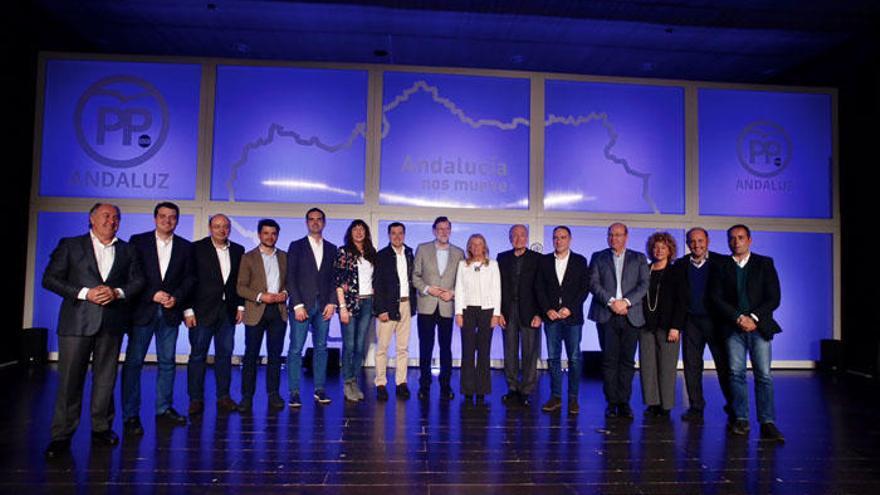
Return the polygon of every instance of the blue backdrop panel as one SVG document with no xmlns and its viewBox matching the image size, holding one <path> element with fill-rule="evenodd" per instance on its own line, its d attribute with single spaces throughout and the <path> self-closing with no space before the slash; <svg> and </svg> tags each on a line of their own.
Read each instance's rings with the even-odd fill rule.
<svg viewBox="0 0 880 495">
<path fill-rule="evenodd" d="M 805 94 L 734 90 L 700 89 L 699 96 L 700 213 L 712 215 L 820 218 L 832 218 L 832 141 L 831 96 L 826 94 Z"/>
<path fill-rule="evenodd" d="M 560 81 L 546 81 L 546 103 L 544 164 L 545 206 L 546 210 L 571 210 L 597 212 L 643 213 L 684 213 L 684 89 L 679 87 L 669 87 Z"/>
<path fill-rule="evenodd" d="M 199 101 L 201 70 L 200 65 L 60 60 L 49 60 L 46 66 L 45 101 L 43 117 L 40 186 L 39 193 L 44 196 L 195 199 L 197 161 Z"/>
<path fill-rule="evenodd" d="M 343 203 L 363 203 L 365 169 L 365 142 L 367 103 L 367 71 L 355 71 L 260 67 L 218 66 L 217 74 L 211 195 L 213 200 Z"/>
<path fill-rule="evenodd" d="M 57 351 L 57 337 L 56 332 L 60 307 L 62 298 L 53 293 L 42 288 L 41 281 L 52 252 L 57 246 L 61 238 L 81 235 L 88 232 L 88 212 L 40 212 L 37 219 L 37 238 L 34 279 L 35 283 L 33 293 L 34 301 L 33 326 L 49 328 L 48 351 L 53 352 Z M 117 236 L 126 242 L 133 234 L 154 230 L 155 226 L 152 214 L 144 213 L 127 213 L 123 211 L 119 229 Z M 193 215 L 181 215 L 176 233 L 188 239 L 192 238 L 193 228 Z M 189 354 L 189 345 L 186 327 L 181 325 L 177 346 L 178 354 Z M 155 354 L 155 342 L 151 342 L 148 353 Z M 123 353 L 125 348 L 125 342 L 123 342 Z"/>
<path fill-rule="evenodd" d="M 529 179 L 529 80 L 519 79 L 387 72 L 384 79 L 380 203 L 421 206 L 475 208 L 499 208 L 528 209 Z"/>
</svg>

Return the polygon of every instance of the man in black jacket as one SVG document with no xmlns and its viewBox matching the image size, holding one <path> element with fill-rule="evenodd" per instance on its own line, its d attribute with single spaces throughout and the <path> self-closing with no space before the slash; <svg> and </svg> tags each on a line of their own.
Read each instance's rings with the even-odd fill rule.
<svg viewBox="0 0 880 495">
<path fill-rule="evenodd" d="M 193 243 L 193 265 L 197 282 L 184 313 L 185 323 L 188 328 L 191 348 L 187 369 L 188 393 L 190 399 L 189 416 L 201 414 L 204 409 L 204 385 L 206 369 L 206 360 L 212 338 L 215 349 L 214 369 L 218 410 L 226 412 L 238 411 L 239 406 L 230 396 L 231 360 L 233 350 L 235 326 L 242 322 L 245 307 L 243 299 L 237 294 L 236 287 L 241 259 L 244 253 L 244 247 L 229 240 L 230 220 L 225 214 L 216 214 L 209 218 L 210 235 Z"/>
<path fill-rule="evenodd" d="M 81 415 L 83 389 L 90 356 L 92 360 L 91 424 L 93 443 L 113 446 L 119 443 L 118 436 L 111 429 L 113 421 L 113 391 L 115 387 L 119 354 L 123 333 L 129 319 L 129 309 L 126 300 L 137 296 L 144 283 L 139 260 L 134 248 L 116 237 L 120 221 L 120 211 L 116 205 L 96 203 L 89 212 L 89 234 L 61 239 L 52 254 L 42 280 L 43 287 L 63 297 L 58 322 L 58 359 L 59 383 L 51 429 L 51 442 L 46 451 L 47 458 L 56 458 L 67 452 Z"/>
<path fill-rule="evenodd" d="M 536 289 L 539 307 L 545 323 L 548 357 L 548 364 L 551 376 L 551 398 L 541 407 L 544 412 L 558 411 L 562 406 L 562 385 L 561 352 L 564 344 L 568 361 L 568 414 L 579 414 L 578 394 L 581 371 L 581 354 L 580 345 L 584 321 L 583 306 L 589 292 L 588 264 L 585 257 L 570 250 L 571 232 L 567 226 L 557 226 L 553 231 L 554 252 L 543 256 L 539 262 Z"/>
<path fill-rule="evenodd" d="M 678 259 L 672 266 L 677 279 L 683 281 L 688 299 L 686 319 L 682 341 L 684 370 L 684 376 L 690 408 L 682 416 L 683 421 L 702 422 L 705 405 L 702 384 L 704 364 L 703 356 L 707 344 L 712 355 L 719 383 L 725 399 L 724 411 L 732 414 L 729 375 L 729 363 L 724 335 L 721 335 L 719 325 L 714 320 L 711 304 L 708 295 L 708 285 L 725 256 L 709 250 L 709 241 L 708 232 L 701 227 L 694 227 L 687 232 L 686 239 L 690 253 Z"/>
<path fill-rule="evenodd" d="M 393 222 L 388 227 L 389 245 L 378 252 L 373 281 L 374 295 L 373 310 L 379 321 L 377 326 L 376 371 L 375 384 L 377 388 L 377 400 L 388 400 L 386 368 L 388 351 L 392 335 L 396 335 L 396 356 L 395 375 L 396 395 L 404 400 L 411 396 L 407 384 L 408 348 L 411 325 L 411 318 L 416 312 L 415 302 L 416 290 L 412 282 L 414 259 L 413 250 L 405 244 L 405 225 L 399 222 Z"/>
<path fill-rule="evenodd" d="M 141 399 L 141 373 L 145 357 L 154 333 L 156 337 L 156 350 L 159 369 L 156 386 L 156 417 L 173 425 L 185 425 L 188 420 L 172 407 L 176 349 L 179 327 L 183 319 L 183 306 L 195 283 L 191 254 L 192 244 L 174 233 L 179 220 L 179 207 L 173 203 L 165 202 L 156 205 L 154 212 L 156 229 L 132 236 L 130 242 L 137 251 L 144 271 L 145 283 L 144 289 L 134 302 L 133 323 L 129 336 L 122 376 L 123 415 L 125 432 L 138 435 L 144 434 L 139 416 Z"/>
<path fill-rule="evenodd" d="M 773 311 L 778 308 L 781 298 L 779 279 L 772 258 L 750 252 L 751 232 L 747 226 L 739 224 L 728 229 L 727 236 L 732 257 L 725 258 L 710 286 L 710 293 L 726 335 L 730 362 L 734 421 L 729 424 L 729 431 L 735 435 L 747 435 L 749 431 L 749 412 L 746 376 L 746 355 L 750 356 L 754 374 L 756 405 L 761 437 L 770 441 L 784 442 L 784 437 L 776 426 L 771 371 L 771 339 L 782 330 L 773 317 Z"/>
<path fill-rule="evenodd" d="M 535 388 L 537 379 L 537 361 L 540 350 L 540 334 L 541 318 L 535 289 L 540 255 L 528 249 L 528 229 L 524 224 L 512 225 L 509 231 L 509 238 L 513 249 L 500 253 L 497 258 L 501 277 L 502 303 L 500 323 L 503 329 L 504 355 L 504 370 L 509 392 L 502 397 L 503 402 L 508 405 L 518 404 L 528 406 L 530 399 L 530 395 Z M 523 354 L 520 362 L 520 348 Z M 520 375 L 520 363 L 522 368 Z"/>
</svg>

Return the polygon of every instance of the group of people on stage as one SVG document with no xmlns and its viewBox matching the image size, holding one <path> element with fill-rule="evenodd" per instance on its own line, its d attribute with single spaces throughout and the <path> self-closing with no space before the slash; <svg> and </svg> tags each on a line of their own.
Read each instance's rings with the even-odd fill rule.
<svg viewBox="0 0 880 495">
<path fill-rule="evenodd" d="M 703 351 L 708 344 L 717 367 L 731 434 L 745 435 L 749 432 L 746 356 L 750 356 L 754 371 L 758 417 L 762 439 L 784 441 L 775 425 L 770 344 L 779 327 L 772 315 L 780 301 L 779 281 L 772 259 L 750 252 L 751 232 L 742 224 L 727 230 L 730 257 L 709 251 L 708 231 L 698 227 L 687 232 L 689 254 L 675 261 L 677 245 L 670 233 L 656 232 L 647 240 L 647 257 L 627 247 L 628 227 L 616 222 L 608 228 L 608 249 L 593 253 L 590 261 L 571 250 L 571 229 L 561 225 L 553 230 L 553 253 L 542 255 L 528 249 L 528 228 L 520 223 L 509 228 L 510 249 L 493 258 L 482 234 L 471 234 L 464 250 L 450 243 L 452 224 L 446 216 L 437 217 L 433 224 L 434 240 L 419 244 L 415 252 L 405 244 L 406 225 L 397 221 L 388 225 L 388 245 L 376 252 L 369 226 L 362 219 L 350 222 L 340 248 L 323 238 L 326 216 L 320 208 L 310 208 L 305 217 L 308 234 L 282 250 L 276 247 L 281 226 L 270 218 L 258 222 L 259 246 L 249 251 L 229 239 L 230 219 L 221 213 L 209 218 L 210 235 L 193 243 L 175 234 L 180 208 L 164 201 L 153 209 L 156 229 L 132 236 L 127 244 L 116 237 L 121 217 L 118 206 L 100 202 L 90 210 L 88 234 L 59 240 L 44 274 L 42 286 L 63 297 L 58 324 L 59 385 L 47 457 L 65 454 L 79 422 L 86 371 L 92 358 L 91 426 L 93 443 L 115 445 L 120 441 L 111 428 L 114 415 L 113 393 L 123 333 L 129 335 L 122 372 L 123 423 L 126 434 L 142 435 L 140 382 L 144 360 L 153 337 L 158 361 L 156 418 L 172 425 L 186 425 L 187 417 L 175 411 L 172 400 L 178 330 L 182 321 L 189 330 L 191 349 L 187 373 L 190 417 L 203 413 L 207 353 L 213 340 L 217 410 L 247 412 L 253 410 L 257 367 L 264 336 L 267 350 L 266 384 L 269 408 L 285 408 L 280 389 L 281 358 L 289 317 L 291 330 L 287 366 L 290 408 L 302 407 L 302 352 L 310 330 L 313 344 L 314 402 L 326 406 L 327 339 L 330 321 L 336 313 L 342 326 L 344 399 L 355 403 L 365 397 L 359 381 L 370 327 L 377 318 L 375 394 L 378 400 L 389 400 L 387 365 L 391 337 L 396 337 L 395 395 L 408 399 L 407 368 L 411 317 L 416 314 L 419 339 L 419 400 L 429 400 L 432 382 L 431 363 L 436 337 L 440 353 L 439 398 L 454 399 L 451 381 L 453 319 L 461 331 L 461 391 L 467 403 L 482 404 L 491 391 L 490 350 L 494 328 L 501 326 L 504 338 L 505 405 L 529 405 L 536 386 L 541 326 L 545 332 L 552 393 L 541 409 L 549 413 L 563 409 L 562 347 L 568 361 L 567 411 L 577 415 L 581 364 L 580 345 L 586 297 L 594 294 L 587 317 L 598 325 L 607 418 L 633 418 L 630 402 L 636 348 L 640 347 L 641 386 L 647 414 L 668 417 L 674 404 L 674 385 L 680 344 L 684 350 L 685 379 L 690 406 L 681 419 L 701 422 L 705 405 L 702 391 Z M 233 400 L 230 390 L 234 330 L 238 323 L 246 325 L 240 401 Z"/>
</svg>

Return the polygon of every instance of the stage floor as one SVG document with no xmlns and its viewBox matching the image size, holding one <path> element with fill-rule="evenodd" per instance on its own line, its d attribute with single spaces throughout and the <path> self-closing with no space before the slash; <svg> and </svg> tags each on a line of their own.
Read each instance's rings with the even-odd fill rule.
<svg viewBox="0 0 880 495">
<path fill-rule="evenodd" d="M 493 393 L 485 409 L 465 405 L 458 391 L 458 369 L 452 374 L 457 397 L 449 402 L 439 401 L 436 380 L 428 403 L 416 400 L 418 370 L 408 370 L 413 397 L 408 401 L 391 400 L 378 403 L 370 386 L 365 401 L 354 405 L 343 402 L 341 379 L 330 376 L 327 389 L 334 403 L 322 407 L 307 399 L 300 410 L 267 411 L 262 367 L 252 414 L 217 414 L 213 399 L 213 374 L 208 371 L 205 413 L 185 427 L 172 428 L 154 423 L 155 365 L 144 370 L 142 419 L 146 435 L 133 438 L 122 435 L 121 419 L 117 416 L 114 428 L 123 440 L 115 449 L 90 445 L 87 398 L 84 402 L 84 414 L 69 457 L 49 462 L 44 459 L 58 377 L 55 365 L 28 368 L 8 367 L 0 370 L 0 493 L 136 492 L 141 493 L 361 493 L 373 495 L 463 493 L 511 493 L 552 495 L 568 493 L 682 494 L 691 493 L 880 493 L 880 384 L 857 376 L 829 376 L 810 371 L 775 371 L 777 423 L 788 440 L 782 447 L 760 441 L 755 423 L 748 438 L 727 436 L 715 372 L 705 373 L 707 407 L 704 425 L 693 426 L 678 419 L 685 408 L 680 396 L 670 420 L 643 418 L 637 373 L 632 404 L 637 416 L 633 421 L 605 420 L 600 380 L 586 378 L 581 382 L 579 415 L 541 413 L 540 405 L 549 395 L 549 375 L 541 371 L 539 391 L 529 409 L 505 407 L 500 400 L 506 389 L 502 371 L 493 371 Z M 185 366 L 177 366 L 175 386 L 175 408 L 184 414 L 188 406 Z M 233 397 L 239 398 L 240 367 L 233 367 Z M 312 382 L 308 373 L 303 385 L 304 399 L 311 396 Z M 677 393 L 682 396 L 683 381 L 679 373 Z M 366 380 L 372 383 L 373 369 L 366 369 Z"/>
</svg>

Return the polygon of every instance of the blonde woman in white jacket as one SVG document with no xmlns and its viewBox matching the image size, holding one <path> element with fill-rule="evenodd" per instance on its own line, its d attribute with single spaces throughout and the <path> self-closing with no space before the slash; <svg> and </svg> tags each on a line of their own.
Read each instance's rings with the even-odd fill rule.
<svg viewBox="0 0 880 495">
<path fill-rule="evenodd" d="M 490 351 L 493 329 L 498 325 L 501 312 L 501 289 L 500 272 L 496 261 L 489 258 L 489 251 L 485 238 L 480 234 L 473 234 L 468 239 L 465 260 L 460 261 L 457 270 L 455 289 L 455 319 L 461 333 L 461 391 L 467 404 L 476 396 L 476 404 L 484 405 L 485 396 L 491 392 L 490 360 Z"/>
</svg>

